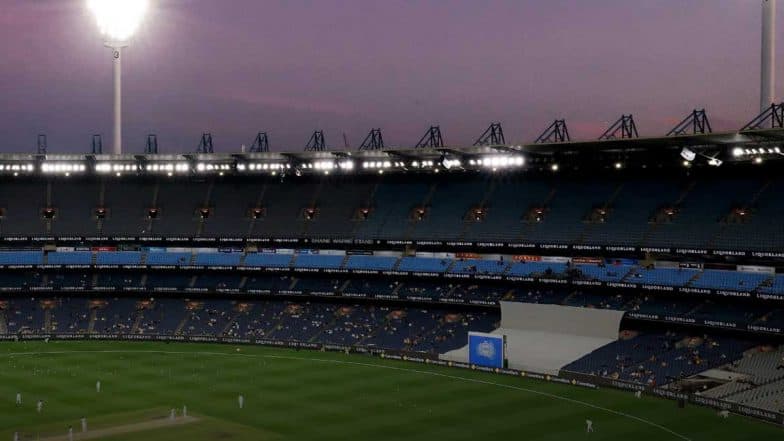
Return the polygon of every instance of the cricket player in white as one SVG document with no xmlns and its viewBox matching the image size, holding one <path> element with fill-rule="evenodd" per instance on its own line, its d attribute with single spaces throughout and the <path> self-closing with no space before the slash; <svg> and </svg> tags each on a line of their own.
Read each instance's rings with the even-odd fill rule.
<svg viewBox="0 0 784 441">
<path fill-rule="evenodd" d="M 14 435 L 13 440 L 16 441 L 20 441 L 19 438 L 19 434 L 18 432 L 14 432 Z"/>
<path fill-rule="evenodd" d="M 43 406 L 43 402 L 42 400 L 38 400 L 36 406 L 37 413 L 41 413 L 42 411 Z"/>
<path fill-rule="evenodd" d="M 729 411 L 725 409 L 718 412 L 718 414 L 719 416 L 724 419 L 727 419 L 729 415 Z"/>
<path fill-rule="evenodd" d="M 175 420 L 176 415 L 176 411 L 173 407 L 170 411 L 170 420 Z"/>
<path fill-rule="evenodd" d="M 183 417 L 187 417 L 187 406 L 185 405 L 183 405 L 182 414 Z"/>
<path fill-rule="evenodd" d="M 68 441 L 73 441 L 73 430 L 72 426 L 69 426 L 68 429 Z"/>
<path fill-rule="evenodd" d="M 585 420 L 586 426 L 586 433 L 590 433 L 594 432 L 592 420 L 588 419 Z"/>
<path fill-rule="evenodd" d="M 634 393 L 635 398 L 640 399 L 641 397 L 641 390 L 640 392 L 639 390 Z"/>
<path fill-rule="evenodd" d="M 96 383 L 96 392 L 99 393 L 101 392 L 101 383 L 99 379 Z"/>
<path fill-rule="evenodd" d="M 244 405 L 244 397 L 243 395 L 239 395 L 238 398 L 238 404 L 240 409 L 243 409 Z"/>
<path fill-rule="evenodd" d="M 16 396 L 16 405 L 19 406 L 22 404 L 22 398 L 21 393 L 17 393 Z"/>
<path fill-rule="evenodd" d="M 81 430 L 83 433 L 87 432 L 87 421 L 85 417 L 82 417 L 80 421 L 81 423 Z"/>
</svg>

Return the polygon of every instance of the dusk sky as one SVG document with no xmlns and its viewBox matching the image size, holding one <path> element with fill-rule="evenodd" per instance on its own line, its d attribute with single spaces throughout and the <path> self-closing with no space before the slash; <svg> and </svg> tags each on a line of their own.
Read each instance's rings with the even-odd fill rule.
<svg viewBox="0 0 784 441">
<path fill-rule="evenodd" d="M 641 136 L 662 135 L 695 107 L 705 107 L 716 131 L 737 129 L 759 112 L 760 0 L 452 0 L 153 0 L 152 9 L 124 57 L 124 151 L 142 153 L 147 133 L 157 133 L 162 153 L 194 151 L 204 130 L 213 133 L 216 151 L 231 152 L 251 143 L 257 131 L 268 131 L 272 150 L 302 150 L 314 129 L 323 129 L 330 149 L 343 149 L 343 132 L 355 149 L 371 127 L 381 127 L 387 145 L 412 146 L 430 124 L 440 124 L 447 145 L 469 145 L 493 120 L 502 122 L 508 142 L 530 142 L 555 118 L 566 118 L 573 139 L 594 139 L 622 113 L 634 113 Z M 50 152 L 88 152 L 92 133 L 102 133 L 107 151 L 111 141 L 111 59 L 83 0 L 0 0 L 0 152 L 34 152 L 37 133 L 47 133 Z M 784 8 L 779 8 L 779 28 L 784 30 Z M 784 62 L 784 44 L 778 44 L 778 59 Z"/>
</svg>

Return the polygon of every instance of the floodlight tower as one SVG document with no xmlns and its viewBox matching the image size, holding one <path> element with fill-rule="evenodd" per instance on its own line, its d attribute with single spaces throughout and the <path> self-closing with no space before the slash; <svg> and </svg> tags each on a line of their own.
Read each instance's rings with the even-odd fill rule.
<svg viewBox="0 0 784 441">
<path fill-rule="evenodd" d="M 88 7 L 95 17 L 99 28 L 104 38 L 104 45 L 112 51 L 113 64 L 114 106 L 113 113 L 114 117 L 113 128 L 113 153 L 118 155 L 122 153 L 122 90 L 121 86 L 122 74 L 122 53 L 140 24 L 149 6 L 149 0 L 87 0 Z"/>
<path fill-rule="evenodd" d="M 761 50 L 761 69 L 760 110 L 764 111 L 774 103 L 775 99 L 775 26 L 776 0 L 762 0 L 762 27 Z"/>
</svg>

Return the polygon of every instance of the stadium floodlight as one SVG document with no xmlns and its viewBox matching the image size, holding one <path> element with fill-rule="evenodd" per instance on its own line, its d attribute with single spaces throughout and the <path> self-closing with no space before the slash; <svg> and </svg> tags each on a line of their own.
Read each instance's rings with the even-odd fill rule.
<svg viewBox="0 0 784 441">
<path fill-rule="evenodd" d="M 709 165 L 711 166 L 718 167 L 722 165 L 723 163 L 724 162 L 715 157 L 711 157 L 708 162 Z"/>
<path fill-rule="evenodd" d="M 354 169 L 355 166 L 354 161 L 350 160 L 345 160 L 343 161 L 342 161 L 338 164 L 339 168 L 340 168 L 346 171 L 350 171 Z"/>
<path fill-rule="evenodd" d="M 684 147 L 681 151 L 680 154 L 682 158 L 689 162 L 690 162 L 694 161 L 696 157 L 696 153 L 688 148 Z"/>
<path fill-rule="evenodd" d="M 112 50 L 113 66 L 114 98 L 114 118 L 113 153 L 118 155 L 122 153 L 122 107 L 121 78 L 122 50 L 129 45 L 129 40 L 137 30 L 149 6 L 149 0 L 87 0 L 88 9 L 92 12 L 96 19 L 100 31 L 104 37 L 104 45 Z"/>
</svg>

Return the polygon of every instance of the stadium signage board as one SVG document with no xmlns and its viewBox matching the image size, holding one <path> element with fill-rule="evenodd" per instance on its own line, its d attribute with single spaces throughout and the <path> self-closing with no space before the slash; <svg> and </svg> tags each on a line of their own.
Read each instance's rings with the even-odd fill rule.
<svg viewBox="0 0 784 441">
<path fill-rule="evenodd" d="M 530 252 L 538 252 L 545 255 L 555 252 L 570 252 L 577 254 L 587 252 L 595 252 L 607 257 L 638 257 L 651 254 L 689 256 L 740 257 L 749 257 L 757 259 L 784 259 L 784 251 L 759 251 L 738 249 L 734 250 L 718 249 L 623 246 L 602 244 L 527 243 L 421 240 L 397 240 L 338 238 L 311 238 L 239 237 L 178 236 L 140 235 L 142 236 L 0 236 L 0 243 L 27 244 L 38 246 L 43 243 L 57 246 L 70 244 L 107 246 L 119 243 L 130 243 L 147 246 L 178 244 L 183 246 L 228 243 L 241 247 L 247 246 L 270 245 L 310 246 L 316 244 L 325 246 L 332 245 L 339 248 L 396 250 L 407 246 L 416 245 L 423 251 L 431 250 L 444 251 L 482 251 L 513 252 L 523 250 Z"/>
</svg>

